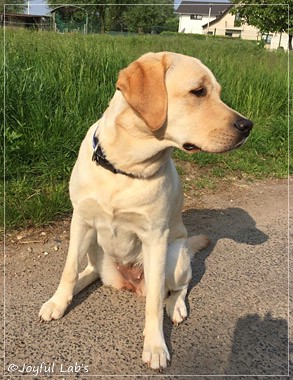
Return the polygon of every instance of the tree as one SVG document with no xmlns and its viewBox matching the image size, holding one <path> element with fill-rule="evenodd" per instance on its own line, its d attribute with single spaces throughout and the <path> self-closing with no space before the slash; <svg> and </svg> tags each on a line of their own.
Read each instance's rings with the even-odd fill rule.
<svg viewBox="0 0 293 380">
<path fill-rule="evenodd" d="M 127 1 L 128 4 L 121 4 L 121 0 L 117 0 L 118 5 L 109 6 L 106 11 L 106 30 L 111 31 L 116 31 L 123 32 L 121 31 L 127 30 L 127 28 L 124 23 L 124 11 L 125 13 L 130 6 L 131 8 L 130 1 Z"/>
<path fill-rule="evenodd" d="M 82 6 L 82 4 L 77 4 L 80 6 L 84 8 L 87 12 L 91 20 L 97 20 L 97 24 L 99 21 L 100 27 L 100 32 L 103 33 L 105 32 L 105 25 L 106 13 L 107 7 L 109 7 L 107 4 L 107 0 L 87 0 L 85 6 Z M 60 0 L 48 0 L 48 4 L 50 8 L 53 8 L 59 5 L 60 5 Z M 67 5 L 74 5 L 71 0 L 62 0 L 62 4 Z M 115 2 L 112 0 L 108 0 L 108 1 L 111 5 Z"/>
<path fill-rule="evenodd" d="M 0 0 L 0 13 L 4 13 L 4 9 L 5 11 L 5 13 L 17 13 L 22 14 L 26 8 L 26 4 L 25 6 L 26 1 L 24 0 L 8 0 L 10 1 L 4 0 Z M 4 6 L 5 4 L 5 8 Z"/>
<path fill-rule="evenodd" d="M 281 33 L 286 32 L 289 36 L 289 49 L 292 50 L 293 21 L 293 0 L 286 0 L 285 4 L 280 4 L 279 0 L 259 0 L 257 4 L 256 4 L 255 0 L 232 0 L 232 3 L 237 5 L 232 9 L 232 13 L 237 15 L 241 23 L 246 23 L 254 26 L 259 29 L 261 33 Z"/>
<path fill-rule="evenodd" d="M 155 32 L 159 32 L 163 30 L 177 30 L 177 26 L 178 22 L 177 18 L 174 14 L 174 10 L 169 0 L 147 0 L 151 4 L 141 5 L 141 0 L 128 0 L 126 4 L 121 4 L 121 0 L 87 0 L 86 5 L 85 6 L 79 5 L 86 10 L 89 16 L 89 20 L 93 23 L 99 24 L 99 29 L 102 34 L 107 30 L 115 30 L 119 31 L 128 30 L 134 32 L 144 33 Z M 52 9 L 60 4 L 60 0 L 48 0 L 48 4 Z M 73 5 L 71 0 L 62 0 L 63 4 Z"/>
<path fill-rule="evenodd" d="M 165 29 L 165 25 L 166 21 L 174 16 L 174 10 L 169 0 L 152 0 L 149 6 L 145 1 L 145 5 L 135 5 L 129 6 L 123 15 L 123 21 L 129 31 L 141 33 L 158 32 Z"/>
</svg>

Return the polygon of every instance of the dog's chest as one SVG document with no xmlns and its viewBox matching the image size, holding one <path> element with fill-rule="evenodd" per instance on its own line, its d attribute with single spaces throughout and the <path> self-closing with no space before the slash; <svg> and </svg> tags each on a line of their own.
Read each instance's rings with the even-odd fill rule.
<svg viewBox="0 0 293 380">
<path fill-rule="evenodd" d="M 139 237 L 145 227 L 145 219 L 136 213 L 126 212 L 115 212 L 111 215 L 107 214 L 101 214 L 96 220 L 96 225 L 98 236 L 98 242 L 102 247 L 105 253 L 113 257 L 118 262 L 123 264 L 136 262 L 142 260 L 138 257 L 141 253 L 141 241 Z"/>
<path fill-rule="evenodd" d="M 142 260 L 138 257 L 141 253 L 141 238 L 149 229 L 149 220 L 137 210 L 128 211 L 120 208 L 116 209 L 106 204 L 102 204 L 92 199 L 88 199 L 78 206 L 79 211 L 82 215 L 84 220 L 89 224 L 96 229 L 98 242 L 105 253 L 113 257 L 118 262 L 124 264 L 138 262 Z"/>
</svg>

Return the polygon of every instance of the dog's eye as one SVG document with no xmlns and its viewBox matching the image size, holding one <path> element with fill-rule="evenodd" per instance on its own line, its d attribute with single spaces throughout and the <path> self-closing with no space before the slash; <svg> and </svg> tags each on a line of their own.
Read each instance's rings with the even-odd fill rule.
<svg viewBox="0 0 293 380">
<path fill-rule="evenodd" d="M 205 87 L 200 87 L 202 88 L 198 88 L 190 91 L 190 93 L 191 93 L 196 96 L 199 97 L 204 97 L 207 93 L 207 91 Z"/>
</svg>

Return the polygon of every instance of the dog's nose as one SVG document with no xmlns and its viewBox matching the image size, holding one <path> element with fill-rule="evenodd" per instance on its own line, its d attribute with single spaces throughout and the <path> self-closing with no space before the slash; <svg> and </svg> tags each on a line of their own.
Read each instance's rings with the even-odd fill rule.
<svg viewBox="0 0 293 380">
<path fill-rule="evenodd" d="M 234 123 L 234 127 L 238 129 L 239 131 L 243 132 L 247 132 L 249 133 L 253 126 L 253 122 L 248 119 L 242 118 L 240 119 L 239 119 L 235 122 Z"/>
</svg>

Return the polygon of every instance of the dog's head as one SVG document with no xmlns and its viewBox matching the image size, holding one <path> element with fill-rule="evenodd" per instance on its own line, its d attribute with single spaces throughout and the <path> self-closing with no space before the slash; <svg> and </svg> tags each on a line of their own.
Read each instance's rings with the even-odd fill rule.
<svg viewBox="0 0 293 380">
<path fill-rule="evenodd" d="M 221 88 L 211 71 L 197 59 L 179 54 L 166 52 L 150 53 L 144 55 L 120 72 L 116 88 L 121 91 L 126 101 L 136 115 L 141 118 L 151 131 L 160 138 L 170 141 L 170 145 L 192 153 L 199 151 L 204 151 L 214 153 L 224 152 L 243 145 L 252 129 L 253 123 L 222 102 L 220 98 Z"/>
</svg>

